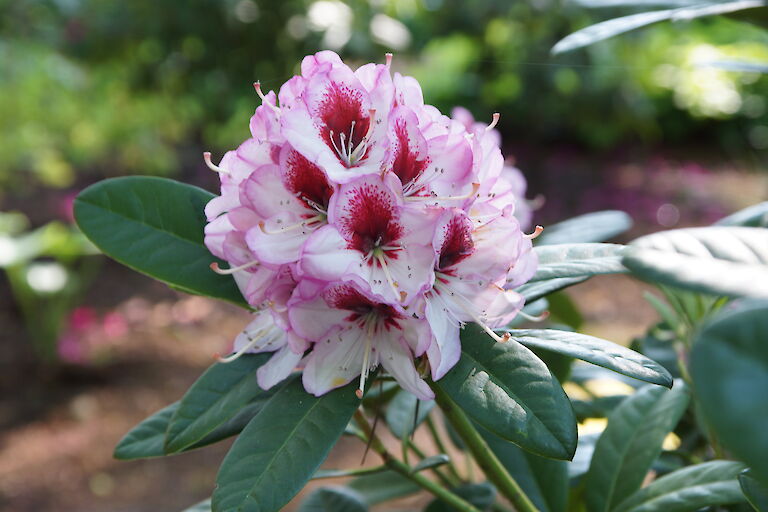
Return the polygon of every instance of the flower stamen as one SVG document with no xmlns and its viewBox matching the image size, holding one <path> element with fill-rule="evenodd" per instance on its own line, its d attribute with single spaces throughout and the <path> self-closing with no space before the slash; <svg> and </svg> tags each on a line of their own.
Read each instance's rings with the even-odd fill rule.
<svg viewBox="0 0 768 512">
<path fill-rule="evenodd" d="M 523 237 L 527 239 L 531 239 L 532 240 L 538 237 L 544 230 L 543 226 L 537 225 L 534 230 L 533 233 L 529 234 L 523 234 Z"/>
<path fill-rule="evenodd" d="M 500 118 L 500 114 L 495 112 L 492 116 L 492 121 L 485 129 L 486 133 L 494 129 L 498 123 L 498 122 Z"/>
<path fill-rule="evenodd" d="M 221 269 L 217 261 L 210 264 L 210 268 L 216 273 L 222 275 L 230 275 L 234 273 L 260 264 L 259 260 L 254 260 L 244 264 L 234 267 L 227 269 Z"/>
<path fill-rule="evenodd" d="M 267 100 L 266 96 L 262 93 L 260 82 L 256 80 L 253 85 L 258 95 L 262 101 L 262 104 L 265 104 L 271 109 L 279 116 L 281 112 L 281 109 L 272 103 Z"/>
<path fill-rule="evenodd" d="M 218 173 L 230 175 L 229 171 L 218 166 L 214 164 L 211 159 L 211 152 L 204 152 L 203 155 L 204 161 L 208 168 L 213 171 Z"/>
</svg>

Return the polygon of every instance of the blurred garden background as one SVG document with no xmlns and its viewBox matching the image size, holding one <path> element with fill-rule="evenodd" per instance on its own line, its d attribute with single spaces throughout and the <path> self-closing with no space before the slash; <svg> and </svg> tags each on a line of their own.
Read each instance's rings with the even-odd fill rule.
<svg viewBox="0 0 768 512">
<path fill-rule="evenodd" d="M 321 49 L 334 49 L 352 64 L 383 60 L 386 52 L 394 53 L 394 68 L 421 81 L 426 101 L 446 112 L 461 104 L 482 121 L 499 111 L 504 152 L 525 174 L 535 223 L 545 225 L 584 212 L 620 208 L 635 220 L 628 238 L 660 229 L 705 224 L 764 199 L 768 190 L 768 75 L 723 63 L 768 63 L 768 36 L 765 9 L 683 22 L 660 23 L 554 57 L 550 51 L 558 40 L 590 23 L 634 12 L 620 1 L 576 0 L 280 0 L 131 0 L 0 0 L 0 295 L 0 511 L 178 511 L 208 495 L 226 445 L 161 460 L 123 463 L 110 459 L 114 444 L 136 422 L 179 397 L 219 352 L 225 352 L 248 316 L 235 308 L 175 292 L 98 255 L 73 226 L 71 205 L 79 189 L 106 177 L 139 174 L 167 176 L 215 191 L 219 178 L 203 165 L 202 151 L 212 151 L 215 160 L 249 136 L 248 121 L 259 101 L 251 84 L 259 79 L 264 89 L 276 88 L 297 72 L 301 57 Z M 568 293 L 585 331 L 627 344 L 653 322 L 654 312 L 641 299 L 642 284 L 619 276 L 596 279 Z M 332 457 L 359 460 L 360 452 L 343 442 Z"/>
</svg>

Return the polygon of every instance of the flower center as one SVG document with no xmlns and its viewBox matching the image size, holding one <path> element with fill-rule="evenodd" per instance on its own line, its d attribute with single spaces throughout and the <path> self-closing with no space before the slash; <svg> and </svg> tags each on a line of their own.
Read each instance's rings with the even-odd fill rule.
<svg viewBox="0 0 768 512">
<path fill-rule="evenodd" d="M 325 96 L 318 109 L 322 125 L 320 130 L 321 136 L 325 142 L 335 153 L 341 162 L 347 167 L 352 167 L 366 157 L 374 125 L 375 110 L 364 111 L 363 100 L 361 93 L 342 84 L 332 82 L 326 90 Z"/>
</svg>

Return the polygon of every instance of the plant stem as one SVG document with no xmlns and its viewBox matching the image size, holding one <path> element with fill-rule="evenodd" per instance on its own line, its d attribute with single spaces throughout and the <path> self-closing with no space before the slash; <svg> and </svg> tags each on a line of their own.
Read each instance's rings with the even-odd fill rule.
<svg viewBox="0 0 768 512">
<path fill-rule="evenodd" d="M 430 384 L 435 394 L 435 400 L 464 442 L 487 477 L 514 506 L 518 512 L 540 512 L 519 485 L 504 467 L 472 424 L 470 419 L 465 414 L 440 387 L 431 382 Z"/>
<path fill-rule="evenodd" d="M 439 433 L 431 415 L 426 417 L 426 424 L 436 447 L 438 449 L 439 453 L 448 454 L 446 447 Z M 450 474 L 457 482 L 462 480 L 456 468 L 452 458 L 450 458 L 447 467 Z"/>
<path fill-rule="evenodd" d="M 355 420 L 369 438 L 371 449 L 375 451 L 382 459 L 385 465 L 394 471 L 404 476 L 456 509 L 461 512 L 480 512 L 480 510 L 454 493 L 436 483 L 419 473 L 414 473 L 412 468 L 392 456 L 375 433 L 372 430 L 367 420 L 359 408 L 355 413 Z"/>
</svg>

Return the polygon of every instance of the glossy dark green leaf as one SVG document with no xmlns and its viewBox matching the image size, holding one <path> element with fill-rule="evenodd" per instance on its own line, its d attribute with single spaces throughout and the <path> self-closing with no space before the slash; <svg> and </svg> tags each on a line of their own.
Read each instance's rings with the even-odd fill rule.
<svg viewBox="0 0 768 512">
<path fill-rule="evenodd" d="M 128 432 L 119 442 L 114 451 L 114 457 L 121 460 L 130 460 L 140 458 L 158 457 L 165 455 L 163 443 L 166 430 L 172 416 L 178 407 L 179 401 L 174 403 L 162 409 L 144 420 Z"/>
<path fill-rule="evenodd" d="M 213 195 L 199 188 L 163 178 L 134 176 L 105 180 L 89 187 L 79 194 L 74 205 L 75 218 L 81 230 L 104 253 L 123 264 L 179 289 L 192 293 L 218 298 L 243 306 L 247 306 L 232 277 L 219 275 L 210 270 L 209 265 L 215 261 L 224 264 L 212 256 L 203 243 L 203 232 L 206 222 L 203 209 Z"/>
<path fill-rule="evenodd" d="M 565 512 L 568 496 L 568 462 L 541 457 L 520 449 L 515 445 L 498 437 L 484 429 L 480 428 L 478 430 L 499 460 L 518 483 L 526 494 L 541 512 Z"/>
<path fill-rule="evenodd" d="M 583 360 L 594 364 L 640 380 L 669 387 L 672 385 L 672 377 L 664 367 L 652 360 L 638 353 L 620 345 L 595 337 L 573 332 L 549 329 L 543 330 L 521 330 L 517 329 L 508 331 L 512 336 L 516 340 L 529 348 L 543 349 Z"/>
<path fill-rule="evenodd" d="M 617 244 L 595 243 L 570 243 L 566 244 L 543 245 L 533 248 L 539 259 L 539 265 L 535 274 L 529 282 L 533 282 L 558 278 L 590 277 L 595 275 L 624 273 L 628 271 L 621 263 L 621 257 L 627 246 Z"/>
<path fill-rule="evenodd" d="M 333 487 L 325 487 L 314 490 L 300 505 L 298 512 L 367 512 L 368 507 L 361 495 L 355 491 L 346 487 L 335 486 Z"/>
<path fill-rule="evenodd" d="M 411 480 L 398 473 L 390 470 L 378 474 L 360 477 L 351 481 L 348 486 L 363 496 L 364 500 L 371 506 L 387 501 L 411 495 L 421 491 L 421 487 L 417 485 Z"/>
<path fill-rule="evenodd" d="M 115 449 L 114 457 L 121 460 L 157 457 L 173 454 L 165 452 L 164 447 L 165 435 L 171 419 L 181 402 L 175 402 L 144 420 L 125 435 Z M 187 447 L 183 451 L 188 451 L 206 446 L 240 433 L 250 421 L 260 410 L 264 402 L 257 397 L 254 401 L 241 408 L 236 414 L 197 442 Z"/>
<path fill-rule="evenodd" d="M 274 391 L 264 391 L 257 385 L 256 370 L 270 359 L 271 353 L 262 354 L 246 354 L 229 363 L 215 363 L 188 389 L 171 419 L 165 438 L 165 449 L 167 453 L 178 452 L 197 442 L 238 414 L 241 409 L 247 405 L 256 402 L 263 405 L 271 396 Z"/>
<path fill-rule="evenodd" d="M 434 406 L 434 400 L 419 400 L 416 396 L 409 392 L 404 390 L 399 390 L 387 407 L 385 418 L 388 426 L 394 435 L 400 439 L 403 439 L 410 436 L 415 428 L 423 422 Z"/>
<path fill-rule="evenodd" d="M 614 210 L 608 210 L 583 214 L 549 226 L 545 226 L 545 230 L 536 240 L 538 246 L 557 244 L 584 243 L 604 242 L 630 229 L 632 225 L 632 220 L 625 212 Z"/>
<path fill-rule="evenodd" d="M 474 506 L 481 511 L 488 511 L 495 501 L 496 495 L 496 489 L 492 484 L 485 482 L 484 483 L 466 484 L 452 489 L 453 492 Z M 457 509 L 439 499 L 434 499 L 424 510 L 424 512 L 455 512 Z"/>
<path fill-rule="evenodd" d="M 527 283 L 522 285 L 514 290 L 524 296 L 527 304 L 550 294 L 571 286 L 578 284 L 587 280 L 589 276 L 580 276 L 582 277 L 560 278 L 551 279 Z"/>
<path fill-rule="evenodd" d="M 750 469 L 741 473 L 738 478 L 742 490 L 747 500 L 754 510 L 758 512 L 765 512 L 768 508 L 768 485 L 765 485 L 754 478 Z"/>
<path fill-rule="evenodd" d="M 648 471 L 661 452 L 664 439 L 675 426 L 686 409 L 689 401 L 689 394 L 683 383 L 677 383 L 672 390 L 654 386 L 646 386 L 621 403 L 609 417 L 607 427 L 598 439 L 585 481 L 584 497 L 588 512 L 608 512 L 639 489 Z"/>
<path fill-rule="evenodd" d="M 722 226 L 736 226 L 759 227 L 768 227 L 768 201 L 766 201 L 749 207 L 736 212 L 715 222 L 715 225 Z"/>
<path fill-rule="evenodd" d="M 634 248 L 626 253 L 623 262 L 638 277 L 651 282 L 673 286 L 696 292 L 718 295 L 760 297 L 768 297 L 768 229 L 762 228 L 713 226 L 702 228 L 690 228 L 657 233 L 639 238 L 631 244 Z"/>
<path fill-rule="evenodd" d="M 493 433 L 531 452 L 558 459 L 571 459 L 576 447 L 576 423 L 570 403 L 561 386 L 543 362 L 524 346 L 512 340 L 506 343 L 497 343 L 475 324 L 466 325 L 462 335 L 462 357 L 452 370 L 436 383 L 475 421 Z"/>
<path fill-rule="evenodd" d="M 703 2 L 697 5 L 684 6 L 679 8 L 639 13 L 612 19 L 592 25 L 571 34 L 559 41 L 552 49 L 552 54 L 559 54 L 578 49 L 632 30 L 665 20 L 686 20 L 700 17 L 727 13 L 766 5 L 760 0 L 737 0 L 737 1 L 713 3 Z"/>
<path fill-rule="evenodd" d="M 768 394 L 768 346 L 768 300 L 746 300 L 729 306 L 702 328 L 696 338 L 690 359 L 690 369 L 700 410 L 719 441 L 736 457 L 744 461 L 750 466 L 755 478 L 768 484 Z"/>
<path fill-rule="evenodd" d="M 712 506 L 742 503 L 746 500 L 740 489 L 737 476 L 744 468 L 743 464 L 730 461 L 712 461 L 676 470 L 658 479 L 630 496 L 616 507 L 612 512 L 689 512 Z"/>
<path fill-rule="evenodd" d="M 361 402 L 355 395 L 357 382 L 329 392 L 319 397 L 312 396 L 305 391 L 300 378 L 293 378 L 281 386 L 260 412 L 246 427 L 232 446 L 221 466 L 217 478 L 217 487 L 213 495 L 213 506 L 216 512 L 276 512 L 298 493 L 322 463 Z"/>
</svg>

